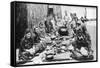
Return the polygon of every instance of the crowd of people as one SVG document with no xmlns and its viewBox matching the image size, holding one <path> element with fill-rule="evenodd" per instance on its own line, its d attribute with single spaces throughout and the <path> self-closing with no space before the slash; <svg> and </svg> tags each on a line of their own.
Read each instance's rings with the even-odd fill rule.
<svg viewBox="0 0 100 68">
<path fill-rule="evenodd" d="M 34 62 L 34 63 L 37 62 L 37 58 L 35 57 L 38 57 L 38 60 L 42 62 L 45 61 L 53 60 L 55 55 L 60 53 L 69 52 L 71 53 L 70 57 L 73 59 L 80 61 L 81 60 L 85 61 L 86 60 L 92 60 L 93 58 L 93 50 L 91 48 L 91 38 L 86 27 L 85 20 L 86 22 L 86 18 L 82 17 L 80 19 L 78 18 L 76 13 L 70 13 L 70 18 L 68 15 L 67 11 L 65 11 L 65 15 L 62 19 L 59 15 L 59 14 L 56 15 L 52 14 L 46 15 L 48 16 L 44 18 L 44 20 L 39 22 L 38 26 L 34 25 L 33 24 L 32 28 L 27 28 L 24 36 L 21 40 L 20 43 L 19 53 L 18 56 L 18 61 L 16 62 L 26 61 L 30 61 L 30 60 Z M 35 60 L 36 58 L 36 62 Z"/>
</svg>

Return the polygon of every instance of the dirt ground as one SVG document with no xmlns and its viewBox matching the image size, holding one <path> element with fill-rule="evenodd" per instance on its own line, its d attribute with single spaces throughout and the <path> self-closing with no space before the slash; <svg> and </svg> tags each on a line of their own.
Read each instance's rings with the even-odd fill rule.
<svg viewBox="0 0 100 68">
<path fill-rule="evenodd" d="M 94 59 L 95 61 L 96 59 L 96 21 L 88 21 L 90 22 L 86 22 L 86 26 L 89 33 L 91 37 L 92 44 L 91 47 L 94 52 L 93 51 Z M 77 62 L 79 61 L 69 58 L 71 59 L 66 59 L 70 57 L 70 53 L 69 52 L 65 52 L 67 53 L 58 54 L 53 58 L 57 60 L 56 61 L 44 62 L 42 64 L 55 63 L 69 62 Z M 28 62 L 28 63 L 23 64 L 26 65 L 35 64 L 32 62 Z M 60 60 L 61 59 L 63 60 Z"/>
</svg>

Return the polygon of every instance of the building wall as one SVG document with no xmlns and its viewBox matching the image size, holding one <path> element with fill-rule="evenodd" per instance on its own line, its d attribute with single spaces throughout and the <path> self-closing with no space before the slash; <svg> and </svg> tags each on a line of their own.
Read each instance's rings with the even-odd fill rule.
<svg viewBox="0 0 100 68">
<path fill-rule="evenodd" d="M 30 29 L 31 25 L 35 25 L 33 24 L 37 25 L 38 25 L 38 24 L 42 19 L 43 21 L 43 19 L 47 14 L 47 5 L 39 4 L 27 4 L 27 8 L 28 14 L 27 18 L 28 20 L 28 26 Z"/>
<path fill-rule="evenodd" d="M 48 5 L 43 4 L 27 4 L 27 15 L 28 23 L 28 27 L 31 28 L 31 25 L 35 25 L 33 24 L 37 25 L 42 19 L 43 21 L 43 18 L 47 16 L 48 9 L 49 8 L 52 7 L 55 15 L 57 15 L 61 17 L 62 17 L 61 8 L 61 6 L 57 5 L 49 5 L 50 6 L 48 7 Z"/>
</svg>

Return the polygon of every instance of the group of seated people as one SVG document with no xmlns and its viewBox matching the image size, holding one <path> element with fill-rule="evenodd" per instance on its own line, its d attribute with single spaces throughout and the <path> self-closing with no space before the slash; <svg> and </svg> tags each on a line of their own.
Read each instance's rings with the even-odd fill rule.
<svg viewBox="0 0 100 68">
<path fill-rule="evenodd" d="M 88 58 L 89 59 L 90 57 L 93 59 L 93 55 L 92 58 L 91 55 L 93 54 L 90 52 L 93 52 L 91 48 L 91 41 L 90 36 L 88 32 L 84 21 L 83 18 L 78 19 L 77 15 L 75 14 L 77 13 L 70 14 L 71 20 L 69 20 L 69 18 L 66 12 L 65 15 L 63 19 L 62 19 L 59 17 L 57 17 L 52 14 L 48 15 L 46 19 L 42 22 L 42 20 L 36 28 L 35 24 L 31 30 L 30 28 L 26 29 L 26 30 L 25 34 L 20 43 L 20 48 L 19 59 L 23 61 L 24 60 L 30 60 L 34 58 L 34 57 L 47 49 L 48 49 L 48 46 L 55 48 L 54 47 L 56 48 L 55 50 L 57 50 L 57 47 L 58 46 L 62 47 L 61 46 L 63 45 L 68 46 L 72 45 L 73 49 L 69 49 L 69 51 L 73 54 L 70 56 L 74 59 L 75 59 L 79 60 Z M 57 40 L 58 38 L 58 41 L 61 40 L 61 42 L 57 42 L 54 40 Z M 58 48 L 58 50 L 60 49 L 62 48 Z M 58 51 L 54 51 L 57 52 L 58 52 Z M 55 52 L 54 54 L 56 54 Z M 66 48 L 65 49 L 66 51 Z"/>
</svg>

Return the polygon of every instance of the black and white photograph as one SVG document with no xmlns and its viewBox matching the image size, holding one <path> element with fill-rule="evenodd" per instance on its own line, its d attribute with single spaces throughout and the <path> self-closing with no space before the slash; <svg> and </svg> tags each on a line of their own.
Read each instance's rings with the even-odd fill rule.
<svg viewBox="0 0 100 68">
<path fill-rule="evenodd" d="M 14 52 L 15 56 L 14 60 L 16 63 L 14 64 L 18 66 L 31 65 L 53 64 L 66 63 L 75 63 L 93 61 L 97 61 L 97 6 L 89 6 L 83 5 L 85 6 L 77 5 L 57 4 L 43 3 L 39 3 L 17 2 L 12 2 L 14 3 L 13 5 L 15 6 L 11 6 L 16 10 L 13 10 L 13 17 L 14 22 L 10 22 L 12 23 L 14 28 L 13 29 L 14 33 L 13 37 L 14 45 L 10 45 L 14 47 Z"/>
</svg>

